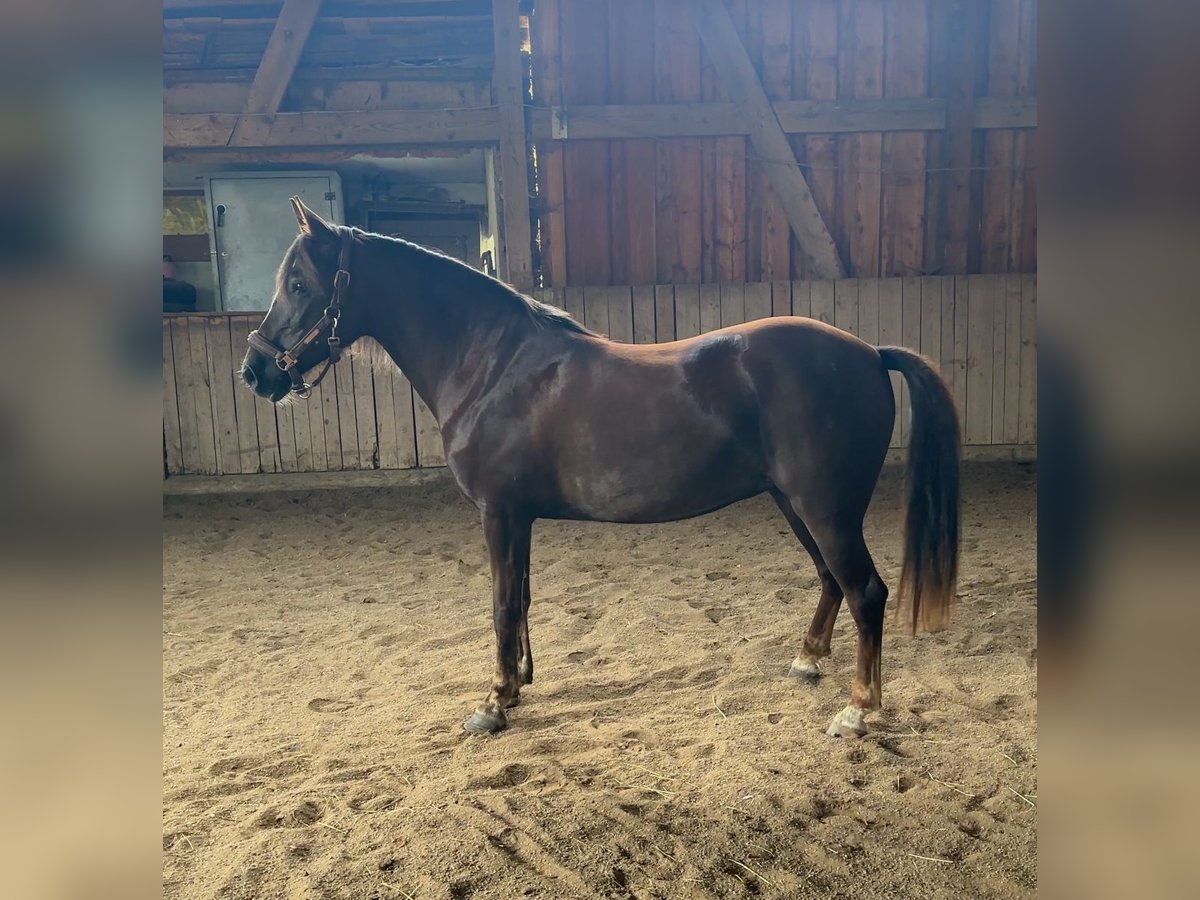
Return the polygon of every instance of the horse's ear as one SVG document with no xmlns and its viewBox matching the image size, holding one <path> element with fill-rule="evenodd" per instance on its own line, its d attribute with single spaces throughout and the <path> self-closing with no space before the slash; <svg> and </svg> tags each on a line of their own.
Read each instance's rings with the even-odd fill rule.
<svg viewBox="0 0 1200 900">
<path fill-rule="evenodd" d="M 317 237 L 325 235 L 330 235 L 334 232 L 325 221 L 316 213 L 307 207 L 299 197 L 294 196 L 290 199 L 301 233 L 310 237 Z"/>
<path fill-rule="evenodd" d="M 301 199 L 297 196 L 292 196 L 290 201 L 299 226 L 302 231 L 307 231 L 308 227 L 306 217 L 306 209 Z"/>
</svg>

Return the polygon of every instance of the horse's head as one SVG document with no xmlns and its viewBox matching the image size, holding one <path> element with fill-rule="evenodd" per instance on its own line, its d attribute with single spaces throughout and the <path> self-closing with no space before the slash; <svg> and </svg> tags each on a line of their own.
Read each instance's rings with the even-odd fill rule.
<svg viewBox="0 0 1200 900">
<path fill-rule="evenodd" d="M 334 363 L 342 347 L 361 335 L 362 310 L 344 307 L 349 290 L 350 249 L 355 240 L 350 229 L 328 223 L 302 203 L 298 197 L 291 200 L 301 231 L 289 248 L 277 272 L 274 296 L 263 322 L 252 335 L 240 372 L 243 381 L 257 394 L 276 403 L 293 391 L 306 397 L 308 385 L 302 376 L 323 362 Z"/>
</svg>

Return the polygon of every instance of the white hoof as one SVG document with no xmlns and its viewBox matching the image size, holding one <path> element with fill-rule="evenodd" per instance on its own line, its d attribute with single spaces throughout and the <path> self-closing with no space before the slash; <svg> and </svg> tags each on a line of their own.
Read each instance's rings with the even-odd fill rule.
<svg viewBox="0 0 1200 900">
<path fill-rule="evenodd" d="M 822 674 L 818 663 L 814 660 L 804 657 L 797 657 L 793 660 L 789 673 L 789 677 L 797 678 L 803 680 L 811 682 L 815 682 L 819 680 Z"/>
<path fill-rule="evenodd" d="M 847 706 L 833 718 L 826 730 L 826 734 L 833 737 L 852 738 L 859 738 L 866 734 L 867 730 L 864 721 L 865 711 L 857 707 Z"/>
</svg>

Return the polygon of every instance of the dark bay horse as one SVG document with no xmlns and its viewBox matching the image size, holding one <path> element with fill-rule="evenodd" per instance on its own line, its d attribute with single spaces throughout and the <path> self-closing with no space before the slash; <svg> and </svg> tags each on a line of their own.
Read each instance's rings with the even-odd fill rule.
<svg viewBox="0 0 1200 900">
<path fill-rule="evenodd" d="M 873 346 L 823 323 L 793 316 L 765 319 L 670 343 L 629 346 L 597 336 L 559 310 L 532 300 L 464 264 L 410 243 L 328 223 L 293 198 L 300 231 L 278 270 L 274 299 L 245 356 L 241 377 L 259 395 L 276 403 L 292 392 L 308 394 L 304 375 L 362 336 L 375 339 L 407 377 L 439 422 L 449 467 L 461 491 L 480 511 L 491 563 L 497 663 L 491 690 L 464 725 L 468 731 L 499 732 L 534 672 L 528 629 L 531 532 L 537 518 L 636 523 L 666 522 L 698 516 L 764 492 L 771 495 L 816 566 L 822 586 L 818 607 L 791 674 L 815 680 L 843 598 L 858 629 L 858 651 L 849 704 L 826 729 L 834 736 L 863 735 L 865 713 L 881 705 L 881 645 L 887 590 L 874 565 L 861 530 L 893 430 L 895 408 L 888 370 L 899 371 L 907 381 L 913 406 L 901 592 L 910 607 L 912 629 L 946 625 L 958 571 L 959 425 L 946 383 L 923 357 L 905 348 Z"/>
</svg>

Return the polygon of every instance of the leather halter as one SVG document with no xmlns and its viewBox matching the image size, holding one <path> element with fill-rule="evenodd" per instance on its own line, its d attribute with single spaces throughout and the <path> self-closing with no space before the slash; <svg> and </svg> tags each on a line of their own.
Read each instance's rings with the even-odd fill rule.
<svg viewBox="0 0 1200 900">
<path fill-rule="evenodd" d="M 343 299 L 350 282 L 349 262 L 354 232 L 349 228 L 340 228 L 342 239 L 337 271 L 333 280 L 333 293 L 321 319 L 314 325 L 292 346 L 286 350 L 263 336 L 257 329 L 249 333 L 248 340 L 250 346 L 273 358 L 276 366 L 290 377 L 292 383 L 291 392 L 306 400 L 341 356 L 341 343 L 337 330 Z M 304 381 L 303 375 L 298 366 L 299 359 L 327 328 L 330 332 L 327 341 L 329 356 L 317 377 L 310 383 Z"/>
</svg>

